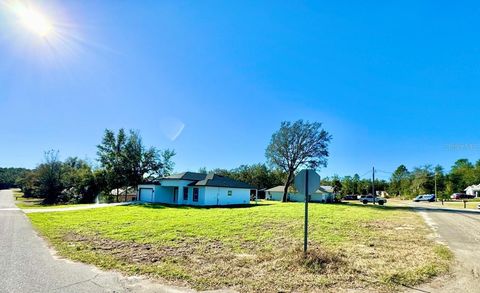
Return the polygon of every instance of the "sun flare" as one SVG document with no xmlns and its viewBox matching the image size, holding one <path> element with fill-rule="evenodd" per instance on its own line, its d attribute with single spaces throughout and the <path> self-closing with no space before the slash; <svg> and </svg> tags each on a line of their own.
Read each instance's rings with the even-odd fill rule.
<svg viewBox="0 0 480 293">
<path fill-rule="evenodd" d="M 20 23 L 22 23 L 27 29 L 41 37 L 46 37 L 53 31 L 53 27 L 51 23 L 46 16 L 41 13 L 41 12 L 30 6 L 19 3 L 12 7 Z"/>
</svg>

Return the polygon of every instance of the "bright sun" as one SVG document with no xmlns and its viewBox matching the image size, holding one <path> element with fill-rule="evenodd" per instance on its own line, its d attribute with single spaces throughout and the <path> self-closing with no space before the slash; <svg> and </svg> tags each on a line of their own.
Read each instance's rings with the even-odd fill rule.
<svg viewBox="0 0 480 293">
<path fill-rule="evenodd" d="M 38 11 L 31 7 L 18 3 L 13 8 L 14 11 L 20 22 L 28 29 L 41 37 L 45 37 L 49 35 L 53 31 L 53 27 L 47 18 Z"/>
</svg>

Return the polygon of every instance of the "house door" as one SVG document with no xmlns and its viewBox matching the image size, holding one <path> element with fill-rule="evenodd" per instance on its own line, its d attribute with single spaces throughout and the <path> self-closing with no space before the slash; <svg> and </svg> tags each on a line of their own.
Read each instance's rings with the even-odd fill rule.
<svg viewBox="0 0 480 293">
<path fill-rule="evenodd" d="M 178 196 L 178 192 L 179 188 L 178 187 L 174 187 L 173 192 L 173 203 L 177 203 Z"/>
</svg>

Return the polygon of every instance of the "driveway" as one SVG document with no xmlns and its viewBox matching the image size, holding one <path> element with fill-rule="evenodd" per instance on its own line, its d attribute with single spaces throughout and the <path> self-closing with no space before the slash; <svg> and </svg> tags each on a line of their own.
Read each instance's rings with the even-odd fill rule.
<svg viewBox="0 0 480 293">
<path fill-rule="evenodd" d="M 407 205 L 418 211 L 424 218 L 434 231 L 435 237 L 438 241 L 448 245 L 455 255 L 455 264 L 452 270 L 452 276 L 449 278 L 439 278 L 428 284 L 415 288 L 411 288 L 410 292 L 438 292 L 442 293 L 459 292 L 477 293 L 480 292 L 480 214 L 478 211 L 468 210 L 443 209 L 434 207 L 426 206 L 421 203 L 410 203 Z"/>
<path fill-rule="evenodd" d="M 104 272 L 92 266 L 60 259 L 56 257 L 41 238 L 36 235 L 29 221 L 23 212 L 15 207 L 12 192 L 8 190 L 0 190 L 0 292 L 73 292 L 78 293 L 87 292 L 91 293 L 98 292 L 194 292 L 188 289 L 165 286 L 138 277 L 126 277 L 116 272 Z"/>
</svg>

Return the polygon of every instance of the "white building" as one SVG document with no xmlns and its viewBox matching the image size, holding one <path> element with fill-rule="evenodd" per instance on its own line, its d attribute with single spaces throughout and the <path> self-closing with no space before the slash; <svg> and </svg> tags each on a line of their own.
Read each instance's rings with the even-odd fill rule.
<svg viewBox="0 0 480 293">
<path fill-rule="evenodd" d="M 473 196 L 478 197 L 480 194 L 480 184 L 478 185 L 472 185 L 467 187 L 464 191 L 465 191 L 467 195 L 475 195 Z"/>
<path fill-rule="evenodd" d="M 311 195 L 310 202 L 333 202 L 334 198 L 333 187 L 329 186 L 321 186 L 315 193 Z M 266 199 L 271 200 L 281 201 L 283 196 L 284 186 L 277 186 L 266 190 Z M 289 201 L 297 202 L 301 202 L 305 201 L 304 193 L 300 193 L 293 188 L 289 188 L 287 195 Z"/>
<path fill-rule="evenodd" d="M 138 186 L 138 200 L 142 202 L 162 203 L 184 205 L 212 206 L 229 205 L 250 204 L 250 195 L 256 193 L 256 189 L 246 183 L 216 174 L 206 174 L 190 172 L 185 172 L 162 178 L 154 183 L 142 184 Z"/>
</svg>

